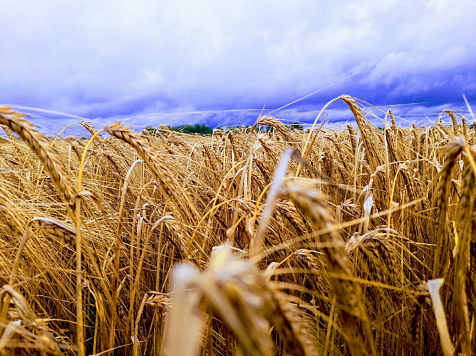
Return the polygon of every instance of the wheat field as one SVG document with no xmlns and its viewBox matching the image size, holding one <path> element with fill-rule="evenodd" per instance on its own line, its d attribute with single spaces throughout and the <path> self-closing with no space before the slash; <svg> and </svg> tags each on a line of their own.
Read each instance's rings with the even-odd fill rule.
<svg viewBox="0 0 476 356">
<path fill-rule="evenodd" d="M 391 111 L 380 112 L 387 122 L 382 130 L 372 125 L 365 115 L 365 103 L 345 95 L 331 101 L 343 100 L 355 122 L 335 130 L 322 123 L 322 110 L 310 131 L 291 130 L 276 117 L 260 116 L 253 127 L 229 131 L 217 129 L 211 137 L 169 131 L 165 126 L 154 134 L 144 130 L 140 134 L 117 122 L 99 131 L 87 122 L 77 122 L 91 133 L 85 140 L 63 134 L 53 139 L 42 135 L 25 116 L 10 108 L 0 108 L 0 123 L 5 133 L 0 142 L 0 355 L 265 355 L 476 355 L 476 254 L 476 131 L 467 118 L 453 111 L 442 112 L 434 125 L 401 127 Z M 442 123 L 450 117 L 452 126 Z"/>
</svg>

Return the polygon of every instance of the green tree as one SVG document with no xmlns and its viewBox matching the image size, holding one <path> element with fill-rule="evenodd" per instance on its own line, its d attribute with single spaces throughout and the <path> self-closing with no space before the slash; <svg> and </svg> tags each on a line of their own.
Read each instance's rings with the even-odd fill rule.
<svg viewBox="0 0 476 356">
<path fill-rule="evenodd" d="M 292 128 L 296 130 L 303 131 L 303 127 L 302 124 L 299 123 L 299 122 L 295 122 L 292 124 Z"/>
<path fill-rule="evenodd" d="M 192 125 L 185 125 L 169 127 L 170 130 L 173 131 L 181 132 L 189 134 L 197 133 L 203 135 L 210 135 L 213 133 L 213 129 L 210 127 L 204 124 L 196 124 Z"/>
</svg>

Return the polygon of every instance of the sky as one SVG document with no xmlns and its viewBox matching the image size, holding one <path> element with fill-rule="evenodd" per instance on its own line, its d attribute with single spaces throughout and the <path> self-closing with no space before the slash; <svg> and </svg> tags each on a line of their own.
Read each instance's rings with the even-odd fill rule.
<svg viewBox="0 0 476 356">
<path fill-rule="evenodd" d="M 23 111 L 34 113 L 34 122 L 53 131 L 80 117 L 99 125 L 120 120 L 137 127 L 201 122 L 211 125 L 252 123 L 264 107 L 267 114 L 299 99 L 305 98 L 272 113 L 284 120 L 310 122 L 326 102 L 342 94 L 347 94 L 380 107 L 384 111 L 390 107 L 407 122 L 429 122 L 443 109 L 467 110 L 462 95 L 476 105 L 476 0 L 327 1 L 235 0 L 169 1 L 131 0 L 1 0 L 2 24 L 0 30 L 0 104 L 16 105 Z M 348 120 L 351 113 L 341 104 L 334 104 L 329 113 L 331 120 Z M 77 117 L 51 113 L 51 111 L 66 113 Z M 29 110 L 26 106 L 50 111 Z"/>
</svg>

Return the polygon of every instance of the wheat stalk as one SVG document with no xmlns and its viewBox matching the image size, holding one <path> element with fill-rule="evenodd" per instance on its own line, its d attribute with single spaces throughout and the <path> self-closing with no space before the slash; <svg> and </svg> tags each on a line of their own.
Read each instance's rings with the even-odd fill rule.
<svg viewBox="0 0 476 356">
<path fill-rule="evenodd" d="M 76 197 L 76 191 L 62 162 L 57 153 L 51 146 L 46 137 L 34 128 L 33 125 L 20 114 L 12 111 L 8 108 L 0 108 L 0 123 L 19 135 L 19 136 L 30 148 L 38 157 L 48 172 L 60 195 L 66 203 L 73 204 Z"/>
</svg>

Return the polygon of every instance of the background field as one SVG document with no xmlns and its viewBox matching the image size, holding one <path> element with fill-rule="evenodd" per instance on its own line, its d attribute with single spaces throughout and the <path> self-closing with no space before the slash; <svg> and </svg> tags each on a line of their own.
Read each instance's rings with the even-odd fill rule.
<svg viewBox="0 0 476 356">
<path fill-rule="evenodd" d="M 0 352 L 5 354 L 302 355 L 384 355 L 474 354 L 476 338 L 474 306 L 476 301 L 475 252 L 476 156 L 474 127 L 457 112 L 441 112 L 441 118 L 452 118 L 452 127 L 438 122 L 426 127 L 399 127 L 391 112 L 380 112 L 386 127 L 377 129 L 368 122 L 357 99 L 341 97 L 355 117 L 355 123 L 337 130 L 327 128 L 321 117 L 311 131 L 291 130 L 274 117 L 259 117 L 255 126 L 230 132 L 219 130 L 209 137 L 166 130 L 136 133 L 119 124 L 107 126 L 101 133 L 86 122 L 81 123 L 93 137 L 44 137 L 22 116 L 7 108 L 0 109 L 0 122 L 7 135 L 0 143 L 0 277 L 1 281 Z"/>
</svg>

